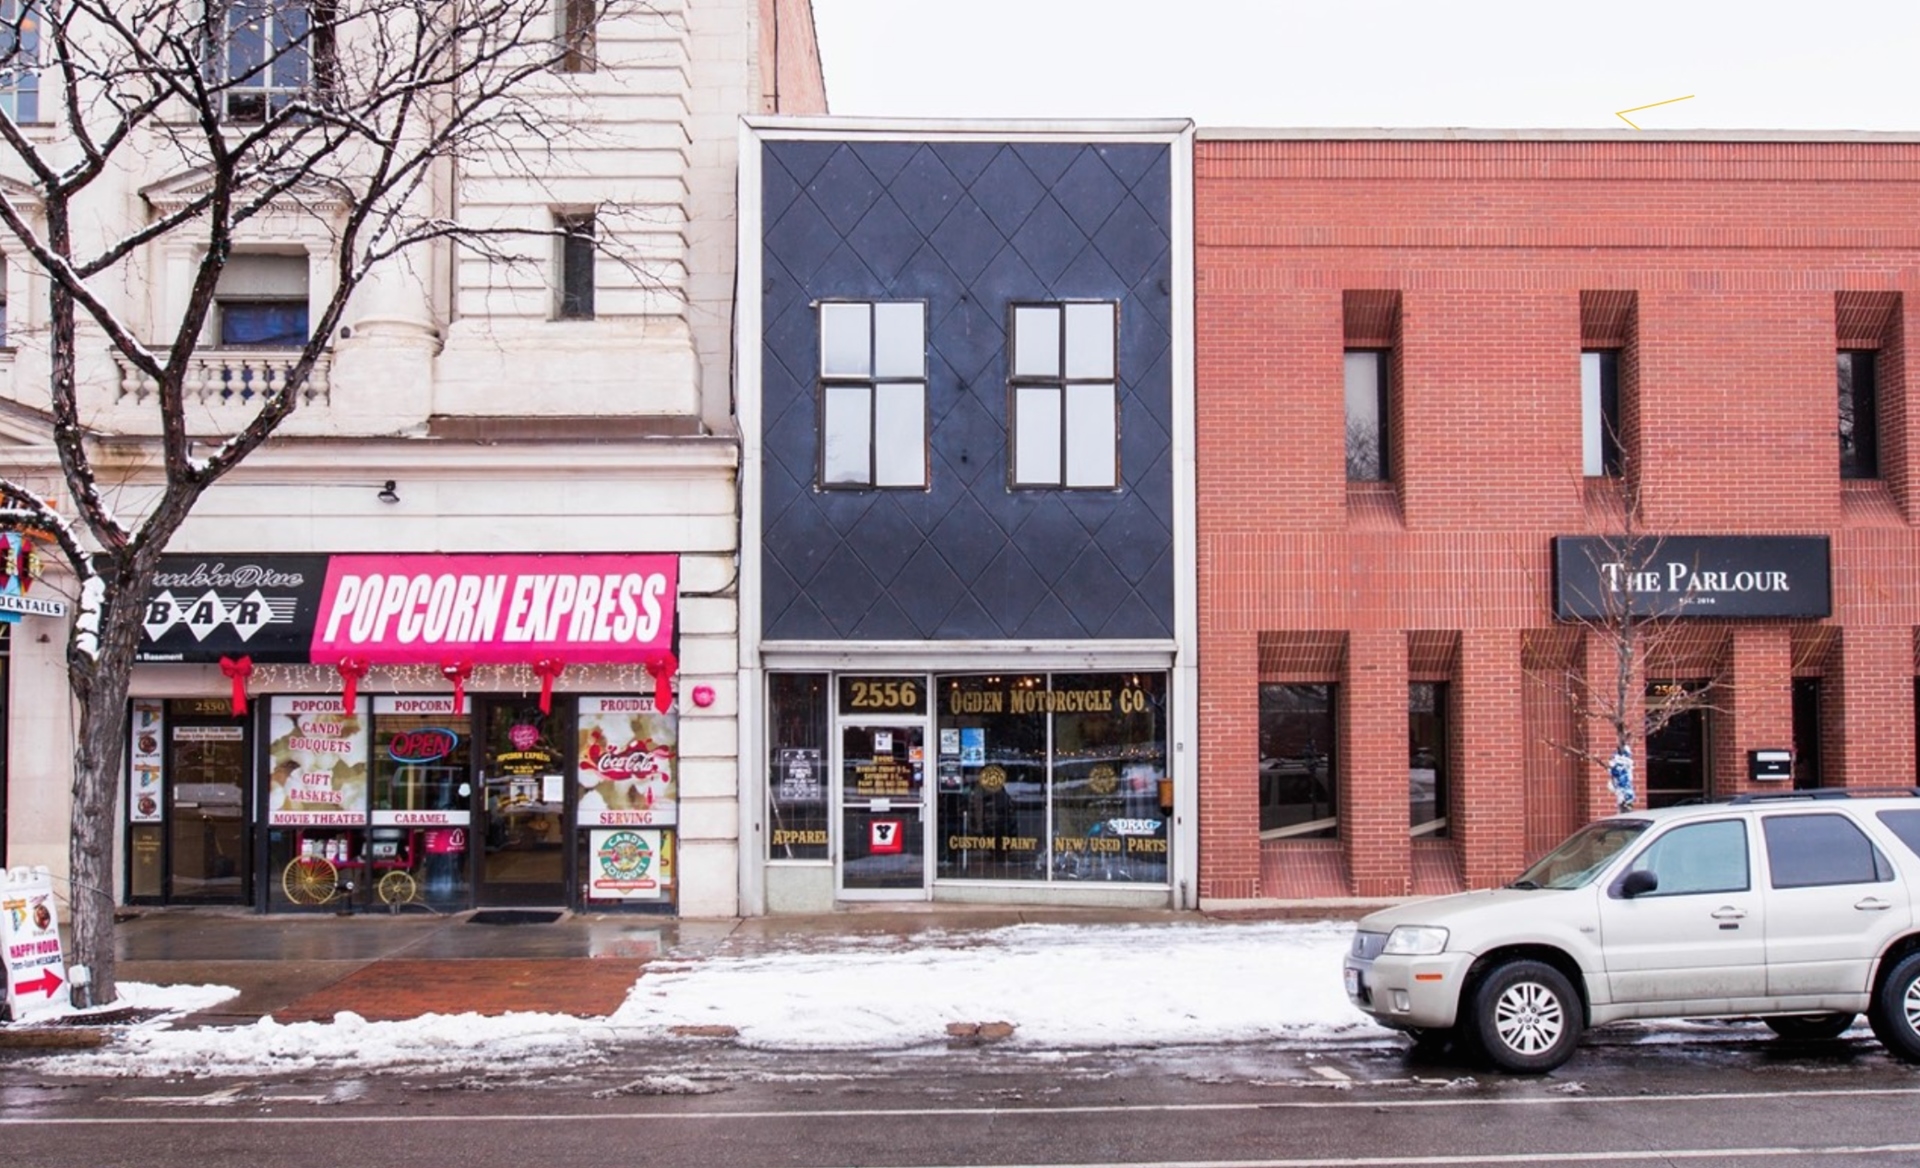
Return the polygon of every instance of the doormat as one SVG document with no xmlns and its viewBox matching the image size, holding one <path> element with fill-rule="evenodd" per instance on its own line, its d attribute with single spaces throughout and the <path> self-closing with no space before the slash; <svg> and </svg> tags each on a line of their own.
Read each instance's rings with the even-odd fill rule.
<svg viewBox="0 0 1920 1168">
<path fill-rule="evenodd" d="M 468 923 L 491 925 L 508 925 L 553 923 L 561 918 L 561 912 L 555 911 L 525 910 L 480 910 L 468 918 Z"/>
</svg>

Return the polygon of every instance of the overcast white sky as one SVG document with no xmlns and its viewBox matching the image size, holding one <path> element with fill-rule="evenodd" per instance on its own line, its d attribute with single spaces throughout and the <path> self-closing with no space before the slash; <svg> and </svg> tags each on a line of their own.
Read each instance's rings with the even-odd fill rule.
<svg viewBox="0 0 1920 1168">
<path fill-rule="evenodd" d="M 1581 4 L 1525 0 L 813 0 L 831 112 L 846 115 L 922 117 L 1188 117 L 1205 127 L 1439 127 L 1628 129 L 1614 112 L 1692 94 L 1690 99 L 1626 115 L 1647 129 L 1920 130 L 1920 3 L 1915 0 L 1604 0 Z"/>
</svg>

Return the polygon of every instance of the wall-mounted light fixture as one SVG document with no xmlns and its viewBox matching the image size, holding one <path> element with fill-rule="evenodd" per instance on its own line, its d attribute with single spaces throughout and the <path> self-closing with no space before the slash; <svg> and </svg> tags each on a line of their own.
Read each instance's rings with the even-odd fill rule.
<svg viewBox="0 0 1920 1168">
<path fill-rule="evenodd" d="M 397 484 L 395 480 L 386 480 L 378 493 L 377 497 L 382 503 L 396 504 L 400 501 L 397 492 Z"/>
</svg>

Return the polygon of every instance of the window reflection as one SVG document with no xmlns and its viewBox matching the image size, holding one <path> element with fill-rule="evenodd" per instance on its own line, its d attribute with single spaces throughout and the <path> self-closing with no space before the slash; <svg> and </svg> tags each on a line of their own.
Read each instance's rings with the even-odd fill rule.
<svg viewBox="0 0 1920 1168">
<path fill-rule="evenodd" d="M 1260 824 L 1263 837 L 1330 838 L 1337 834 L 1334 701 L 1336 687 L 1329 683 L 1308 684 L 1265 684 L 1260 687 Z"/>
</svg>

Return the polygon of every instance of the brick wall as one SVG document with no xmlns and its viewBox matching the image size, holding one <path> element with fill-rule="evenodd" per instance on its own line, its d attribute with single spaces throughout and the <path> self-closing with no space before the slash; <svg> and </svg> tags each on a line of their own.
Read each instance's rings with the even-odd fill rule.
<svg viewBox="0 0 1920 1168">
<path fill-rule="evenodd" d="M 1590 751 L 1610 737 L 1569 706 L 1568 677 L 1609 686 L 1615 666 L 1601 644 L 1553 631 L 1549 542 L 1554 535 L 1609 534 L 1618 511 L 1582 477 L 1579 350 L 1603 332 L 1622 348 L 1622 411 L 1648 529 L 1675 534 L 1824 534 L 1832 537 L 1834 613 L 1826 622 L 1732 622 L 1690 642 L 1682 666 L 1723 683 L 1710 723 L 1713 790 L 1742 790 L 1748 749 L 1792 741 L 1791 677 L 1821 676 L 1827 782 L 1912 783 L 1915 767 L 1913 690 L 1920 489 L 1905 452 L 1920 449 L 1920 414 L 1904 402 L 1914 375 L 1906 344 L 1920 288 L 1920 143 L 1896 141 L 1201 140 L 1195 151 L 1203 897 L 1244 896 L 1257 869 L 1258 641 L 1296 632 L 1344 633 L 1342 841 L 1353 895 L 1397 895 L 1408 878 L 1405 693 L 1409 631 L 1458 633 L 1453 835 L 1468 885 L 1495 883 L 1575 822 L 1612 809 L 1602 769 L 1542 740 L 1575 734 Z M 1345 481 L 1343 363 L 1354 292 L 1396 293 L 1392 486 L 1352 487 Z M 1844 486 L 1838 478 L 1834 354 L 1842 329 L 1871 329 L 1878 350 L 1884 478 Z"/>
</svg>

